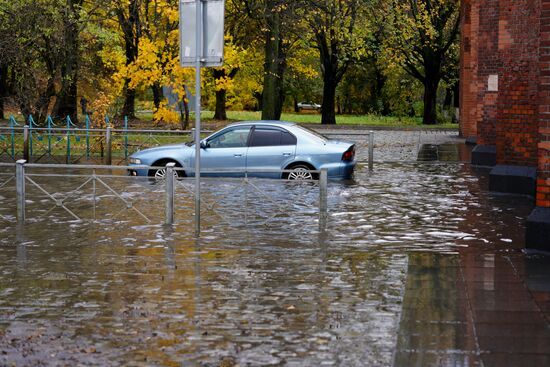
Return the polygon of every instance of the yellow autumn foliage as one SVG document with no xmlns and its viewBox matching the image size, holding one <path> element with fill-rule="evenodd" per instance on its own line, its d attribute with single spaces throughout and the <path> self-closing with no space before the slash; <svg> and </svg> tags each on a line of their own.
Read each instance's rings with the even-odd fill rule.
<svg viewBox="0 0 550 367">
<path fill-rule="evenodd" d="M 153 120 L 156 122 L 162 122 L 174 124 L 178 124 L 180 121 L 180 114 L 168 105 L 166 100 L 163 100 L 160 104 L 158 109 L 155 109 L 153 116 Z"/>
</svg>

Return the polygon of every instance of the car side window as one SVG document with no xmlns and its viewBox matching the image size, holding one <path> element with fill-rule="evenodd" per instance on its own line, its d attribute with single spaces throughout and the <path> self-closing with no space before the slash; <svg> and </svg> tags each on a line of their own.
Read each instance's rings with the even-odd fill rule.
<svg viewBox="0 0 550 367">
<path fill-rule="evenodd" d="M 249 133 L 250 131 L 250 127 L 238 127 L 224 132 L 208 140 L 208 144 L 210 148 L 225 148 L 246 147 Z"/>
<path fill-rule="evenodd" d="M 296 145 L 296 139 L 293 135 L 286 131 L 261 127 L 256 127 L 252 135 L 250 146 L 252 147 L 267 146 L 292 145 Z"/>
<path fill-rule="evenodd" d="M 287 131 L 282 131 L 281 140 L 281 145 L 295 145 L 297 144 L 297 140 L 296 137 Z"/>
</svg>

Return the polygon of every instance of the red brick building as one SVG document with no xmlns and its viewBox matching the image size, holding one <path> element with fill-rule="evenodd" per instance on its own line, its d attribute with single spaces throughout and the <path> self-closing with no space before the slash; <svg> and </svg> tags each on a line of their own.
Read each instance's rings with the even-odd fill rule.
<svg viewBox="0 0 550 367">
<path fill-rule="evenodd" d="M 490 174 L 490 191 L 532 195 L 536 202 L 536 207 L 528 220 L 526 242 L 528 247 L 550 249 L 550 0 L 462 0 L 461 56 L 460 79 L 460 133 L 470 141 L 477 144 L 472 153 L 472 163 L 477 165 L 494 166 Z"/>
</svg>

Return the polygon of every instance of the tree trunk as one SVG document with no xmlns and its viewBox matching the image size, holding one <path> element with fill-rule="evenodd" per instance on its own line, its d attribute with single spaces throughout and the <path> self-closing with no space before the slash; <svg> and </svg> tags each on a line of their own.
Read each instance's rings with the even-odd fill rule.
<svg viewBox="0 0 550 367">
<path fill-rule="evenodd" d="M 255 111 L 261 111 L 263 106 L 262 107 L 263 97 L 263 93 L 255 92 L 254 91 L 253 95 L 256 100 Z"/>
<path fill-rule="evenodd" d="M 283 77 L 286 66 L 282 44 L 280 25 L 280 17 L 278 13 L 272 13 L 267 17 L 268 23 L 268 30 L 266 33 L 265 54 L 264 75 L 262 105 L 262 120 L 279 120 L 282 112 L 282 105 L 284 100 L 283 85 Z"/>
<path fill-rule="evenodd" d="M 55 81 L 53 77 L 50 77 L 47 83 L 46 89 L 42 95 L 37 99 L 36 105 L 36 111 L 38 114 L 38 120 L 41 121 L 47 115 L 49 106 L 51 101 L 52 97 L 54 97 L 56 93 L 55 88 Z"/>
<path fill-rule="evenodd" d="M 62 118 L 69 116 L 74 123 L 78 122 L 77 107 L 78 59 L 79 55 L 79 30 L 78 23 L 80 6 L 83 0 L 67 0 L 66 9 L 68 14 L 65 18 L 64 33 L 64 58 L 61 67 L 61 88 L 56 97 L 56 102 L 53 110 L 53 114 Z"/>
<path fill-rule="evenodd" d="M 216 90 L 215 94 L 216 98 L 214 120 L 227 120 L 226 109 L 226 89 L 219 89 L 221 90 Z M 225 69 L 213 69 L 213 74 L 215 81 L 226 77 Z"/>
<path fill-rule="evenodd" d="M 384 88 L 386 82 L 386 78 L 380 68 L 375 64 L 376 86 L 376 94 L 377 106 L 379 103 L 382 110 L 378 111 L 384 116 L 390 115 L 391 111 L 388 99 L 383 97 L 382 92 Z M 377 102 L 381 100 L 381 103 Z"/>
<path fill-rule="evenodd" d="M 126 116 L 131 119 L 135 118 L 135 105 L 136 91 L 129 87 L 129 80 L 127 79 L 124 84 L 123 92 L 124 96 L 124 103 L 121 112 L 121 116 Z"/>
<path fill-rule="evenodd" d="M 185 86 L 184 87 L 184 94 L 181 99 L 179 108 L 180 110 L 180 121 L 182 129 L 183 130 L 187 130 L 187 128 L 189 124 L 189 107 L 187 98 L 187 94 Z"/>
<path fill-rule="evenodd" d="M 128 5 L 128 18 L 122 9 L 118 9 L 117 13 L 124 37 L 125 47 L 126 65 L 130 65 L 137 59 L 140 35 L 139 12 L 139 0 L 129 0 Z M 136 91 L 132 88 L 129 87 L 130 80 L 128 77 L 125 81 L 123 90 L 124 96 L 124 103 L 121 114 L 130 118 L 135 118 L 135 105 Z"/>
<path fill-rule="evenodd" d="M 159 108 L 163 98 L 164 98 L 163 94 L 162 87 L 159 83 L 154 83 L 151 88 L 153 93 L 153 101 L 155 110 L 159 110 L 157 109 Z"/>
<path fill-rule="evenodd" d="M 0 119 L 4 119 L 5 117 L 5 98 L 9 95 L 8 90 L 8 69 L 7 65 L 2 65 L 0 68 Z"/>
<path fill-rule="evenodd" d="M 336 90 L 337 83 L 331 73 L 325 70 L 323 90 L 323 101 L 321 109 L 322 115 L 321 124 L 336 124 L 335 104 Z"/>
<path fill-rule="evenodd" d="M 432 125 L 437 123 L 437 110 L 436 106 L 437 96 L 437 91 L 439 83 L 439 79 L 438 78 L 427 75 L 424 82 L 424 97 L 423 101 L 424 105 L 423 124 L 428 125 Z"/>
<path fill-rule="evenodd" d="M 227 120 L 226 107 L 226 89 L 216 90 L 216 104 L 215 109 L 214 120 Z"/>
</svg>

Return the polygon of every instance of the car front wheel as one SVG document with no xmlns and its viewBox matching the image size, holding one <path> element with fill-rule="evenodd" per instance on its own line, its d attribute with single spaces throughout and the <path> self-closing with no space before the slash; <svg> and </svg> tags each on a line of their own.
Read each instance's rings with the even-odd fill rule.
<svg viewBox="0 0 550 367">
<path fill-rule="evenodd" d="M 315 177 L 310 168 L 304 165 L 298 165 L 291 168 L 290 168 L 292 171 L 285 174 L 285 178 L 289 180 L 313 180 Z"/>
<path fill-rule="evenodd" d="M 159 168 L 154 168 L 150 170 L 149 169 L 148 176 L 153 177 L 157 180 L 164 180 L 166 177 L 166 167 L 157 167 Z M 173 174 L 175 178 L 181 177 L 179 176 L 184 172 L 173 170 Z"/>
</svg>

